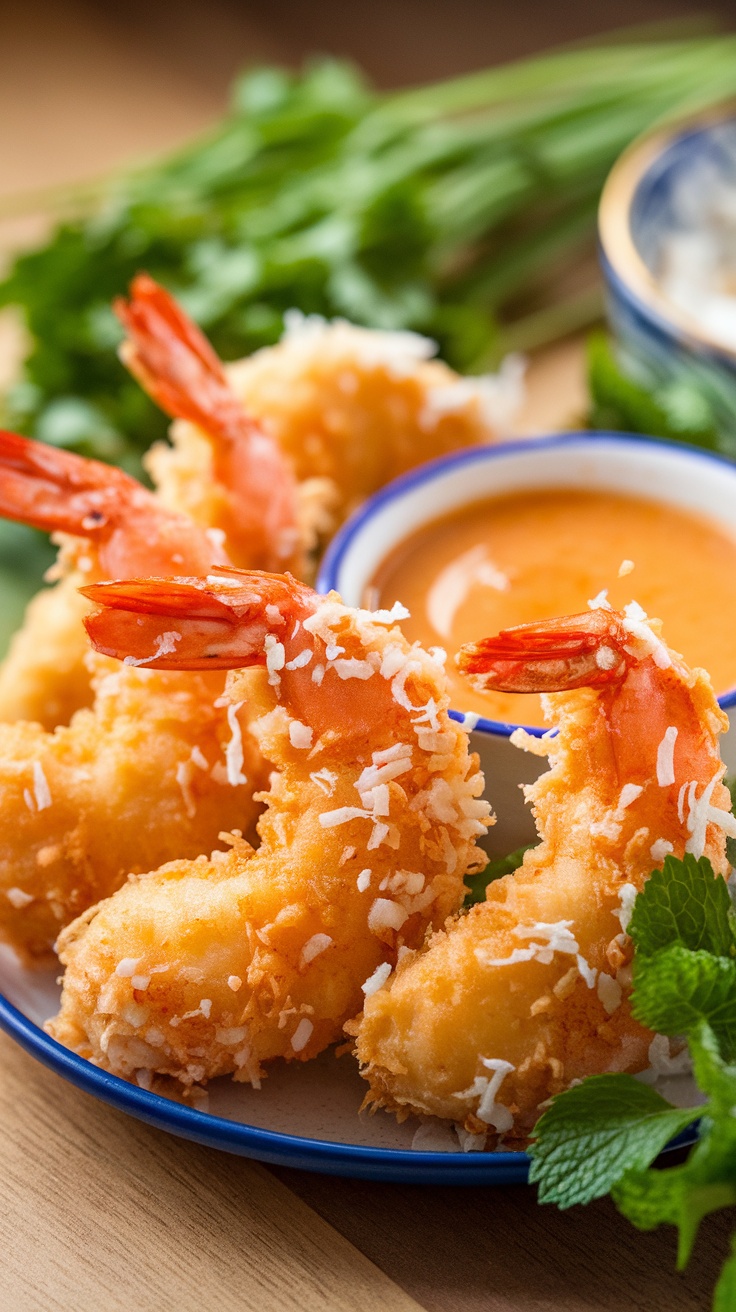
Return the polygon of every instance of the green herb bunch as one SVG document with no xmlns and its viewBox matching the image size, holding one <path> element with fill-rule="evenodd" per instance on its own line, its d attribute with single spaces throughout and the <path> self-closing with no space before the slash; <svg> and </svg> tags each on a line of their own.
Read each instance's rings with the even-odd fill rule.
<svg viewBox="0 0 736 1312">
<path fill-rule="evenodd" d="M 139 454 L 164 432 L 166 423 L 114 358 L 120 332 L 109 303 L 142 267 L 179 295 L 226 360 L 277 340 L 286 308 L 344 316 L 372 327 L 415 329 L 435 337 L 446 359 L 462 371 L 487 368 L 510 346 L 536 344 L 590 320 L 600 309 L 597 288 L 559 289 L 560 276 L 593 243 L 597 194 L 616 156 L 635 135 L 665 116 L 706 105 L 736 92 L 736 38 L 706 35 L 687 39 L 624 39 L 596 47 L 577 47 L 415 90 L 378 95 L 350 65 L 329 60 L 311 64 L 300 77 L 276 68 L 258 68 L 235 83 L 230 113 L 207 136 L 155 165 L 58 199 L 78 215 L 61 223 L 46 244 L 18 259 L 0 288 L 0 304 L 21 306 L 33 341 L 22 383 L 9 394 L 5 422 L 31 435 L 136 469 Z"/>
<path fill-rule="evenodd" d="M 658 1034 L 687 1039 L 696 1081 L 705 1098 L 701 1105 L 685 1109 L 672 1106 L 652 1087 L 626 1074 L 594 1076 L 556 1098 L 536 1126 L 530 1178 L 539 1184 L 539 1199 L 565 1208 L 610 1193 L 618 1209 L 642 1231 L 668 1222 L 679 1230 L 678 1268 L 686 1266 L 701 1221 L 709 1212 L 736 1205 L 736 917 L 729 888 L 722 877 L 715 878 L 709 861 L 686 856 L 682 862 L 667 856 L 662 871 L 654 871 L 636 900 L 629 928 L 635 947 L 632 1004 L 633 1016 Z M 700 1121 L 699 1138 L 684 1164 L 654 1170 L 651 1165 L 668 1142 L 696 1121 Z M 736 1233 L 731 1251 L 715 1291 L 714 1312 L 732 1312 L 736 1305 Z"/>
<path fill-rule="evenodd" d="M 603 332 L 595 332 L 588 341 L 588 382 L 591 404 L 588 420 L 591 428 L 646 434 L 690 443 L 736 460 L 736 376 L 730 385 L 726 377 L 717 377 L 695 357 L 674 357 L 657 375 L 649 364 L 612 344 Z"/>
</svg>

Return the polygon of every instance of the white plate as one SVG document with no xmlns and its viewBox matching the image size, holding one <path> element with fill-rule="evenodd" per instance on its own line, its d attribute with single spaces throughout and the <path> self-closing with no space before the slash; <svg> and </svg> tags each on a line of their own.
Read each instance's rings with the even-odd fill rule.
<svg viewBox="0 0 736 1312">
<path fill-rule="evenodd" d="M 41 1027 L 58 1009 L 60 993 L 55 971 L 32 971 L 21 967 L 11 950 L 0 945 L 0 1025 L 35 1057 L 77 1086 L 97 1097 L 168 1132 L 233 1153 L 283 1165 L 348 1176 L 417 1183 L 468 1184 L 497 1184 L 527 1181 L 529 1160 L 525 1152 L 463 1152 L 453 1129 L 432 1126 L 431 1135 L 440 1151 L 412 1150 L 412 1140 L 421 1123 L 412 1117 L 401 1125 L 384 1112 L 370 1115 L 359 1111 L 366 1087 L 350 1054 L 337 1059 L 331 1050 L 309 1063 L 273 1063 L 260 1091 L 225 1078 L 210 1083 L 207 1112 L 144 1090 L 96 1067 L 47 1036 Z M 688 1105 L 693 1094 L 692 1080 L 679 1078 L 657 1084 L 663 1095 L 682 1105 Z"/>
</svg>

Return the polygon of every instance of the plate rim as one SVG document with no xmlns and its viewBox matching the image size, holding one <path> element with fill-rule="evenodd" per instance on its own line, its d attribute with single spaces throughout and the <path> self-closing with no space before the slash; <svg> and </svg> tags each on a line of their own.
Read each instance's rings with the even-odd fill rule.
<svg viewBox="0 0 736 1312">
<path fill-rule="evenodd" d="M 503 1151 L 496 1153 L 452 1153 L 373 1147 L 312 1138 L 267 1129 L 198 1110 L 142 1088 L 96 1066 L 58 1042 L 0 993 L 0 1027 L 32 1056 L 79 1089 L 122 1111 L 179 1137 L 187 1138 L 220 1150 L 274 1164 L 324 1173 L 410 1183 L 477 1184 L 527 1182 L 530 1160 L 527 1152 Z"/>
<path fill-rule="evenodd" d="M 145 1090 L 89 1062 L 54 1039 L 0 992 L 0 1028 L 39 1062 L 76 1087 L 120 1111 L 179 1138 L 268 1164 L 351 1178 L 395 1183 L 457 1186 L 528 1184 L 531 1160 L 527 1152 L 506 1150 L 494 1153 L 432 1152 L 410 1149 L 379 1148 L 286 1134 L 208 1113 Z M 692 1145 L 698 1137 L 698 1121 L 669 1143 L 659 1157 Z"/>
</svg>

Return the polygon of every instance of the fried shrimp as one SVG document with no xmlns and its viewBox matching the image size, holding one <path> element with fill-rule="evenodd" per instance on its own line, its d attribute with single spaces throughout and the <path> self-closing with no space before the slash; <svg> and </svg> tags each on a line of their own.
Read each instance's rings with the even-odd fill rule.
<svg viewBox="0 0 736 1312">
<path fill-rule="evenodd" d="M 219 835 L 236 827 L 252 837 L 260 806 L 253 796 L 266 781 L 262 760 L 252 739 L 242 729 L 242 717 L 217 702 L 225 681 L 216 675 L 167 673 L 129 667 L 108 672 L 111 664 L 98 657 L 98 671 L 93 680 L 94 706 L 77 712 L 70 723 L 50 733 L 33 723 L 0 724 L 0 935 L 26 962 L 48 958 L 60 930 L 88 907 L 119 888 L 131 872 L 145 871 L 177 855 L 192 858 L 217 846 Z"/>
<path fill-rule="evenodd" d="M 288 576 L 231 571 L 218 581 L 158 581 L 104 584 L 87 590 L 104 608 L 86 622 L 93 642 L 102 652 L 144 660 L 161 647 L 161 634 L 175 628 L 182 637 L 158 662 L 168 668 L 241 668 L 229 679 L 228 694 L 236 706 L 246 696 L 251 704 L 251 729 L 274 768 L 257 852 L 241 841 L 208 860 L 176 861 L 128 884 L 66 929 L 57 946 L 66 969 L 60 1014 L 47 1028 L 57 1039 L 106 1068 L 145 1084 L 155 1072 L 189 1085 L 226 1073 L 257 1085 L 263 1063 L 277 1057 L 306 1061 L 340 1037 L 346 1017 L 390 974 L 403 948 L 420 943 L 428 926 L 437 926 L 462 903 L 464 874 L 486 863 L 475 842 L 491 821 L 476 757 L 469 755 L 466 732 L 448 717 L 445 672 L 433 655 L 407 643 L 389 615 L 346 608 L 334 593 L 324 599 Z"/>
<path fill-rule="evenodd" d="M 233 734 L 242 734 L 235 713 L 221 703 L 224 675 L 163 673 L 118 665 L 89 651 L 73 584 L 93 573 L 116 576 L 125 566 L 145 568 L 153 559 L 164 572 L 184 568 L 203 574 L 223 553 L 205 532 L 182 515 L 166 510 L 152 495 L 119 470 L 7 434 L 0 434 L 0 511 L 42 526 L 76 534 L 68 549 L 79 565 L 50 593 L 41 595 L 5 666 L 3 679 L 24 659 L 17 675 L 24 710 L 35 700 L 36 720 L 0 724 L 0 936 L 26 958 L 48 954 L 60 928 L 91 904 L 116 889 L 131 871 L 143 871 L 176 855 L 192 857 L 211 850 L 223 829 L 252 829 L 259 807 L 253 796 L 265 777 L 256 745 L 247 737 L 237 768 L 228 769 L 227 754 Z M 60 717 L 63 697 L 71 694 L 70 673 L 76 663 L 84 671 L 91 708 L 75 709 L 69 722 L 50 733 L 41 721 Z M 162 651 L 178 641 L 174 630 L 162 636 Z"/>
<path fill-rule="evenodd" d="M 282 341 L 226 368 L 232 389 L 290 460 L 299 485 L 300 518 L 309 546 L 324 544 L 339 523 L 364 499 L 399 474 L 431 458 L 472 444 L 494 441 L 509 422 L 521 398 L 521 365 L 511 358 L 498 376 L 462 378 L 445 364 L 432 358 L 436 345 L 415 333 L 379 331 L 356 327 L 344 321 L 329 322 L 292 311 L 287 317 L 287 330 Z M 158 443 L 149 454 L 148 467 L 159 487 L 173 489 L 177 504 L 183 504 L 180 486 L 192 487 L 191 470 L 205 474 L 212 457 L 206 443 L 189 424 L 175 424 L 172 430 L 173 449 Z"/>
<path fill-rule="evenodd" d="M 155 496 L 122 470 L 9 433 L 0 431 L 0 516 L 62 535 L 56 586 L 43 590 L 30 602 L 22 628 L 14 635 L 8 656 L 0 667 L 0 721 L 33 721 L 48 729 L 68 723 L 76 709 L 90 705 L 93 696 L 86 657 L 89 650 L 81 621 L 90 608 L 77 589 L 85 582 L 140 572 L 168 574 L 183 571 L 206 575 L 211 563 L 225 563 L 228 559 L 217 540 L 183 514 L 163 506 Z"/>
<path fill-rule="evenodd" d="M 625 932 L 634 896 L 667 853 L 707 855 L 716 872 L 726 872 L 725 834 L 735 832 L 717 739 L 727 724 L 704 671 L 688 669 L 681 657 L 667 648 L 635 604 L 621 614 L 607 609 L 513 629 L 462 650 L 457 662 L 479 688 L 545 692 L 546 715 L 560 733 L 542 742 L 552 768 L 528 789 L 541 840 L 517 872 L 489 884 L 485 902 L 449 923 L 417 951 L 406 955 L 384 987 L 367 999 L 363 1018 L 352 1029 L 371 1104 L 404 1116 L 409 1112 L 452 1120 L 491 1145 L 496 1137 L 524 1139 L 546 1099 L 593 1073 L 644 1070 L 653 1036 L 633 1020 L 629 1006 L 631 944 Z"/>
<path fill-rule="evenodd" d="M 173 470 L 164 458 L 152 456 L 148 466 L 164 503 L 223 533 L 229 557 L 236 565 L 264 569 L 294 569 L 301 574 L 304 567 L 295 478 L 288 459 L 236 395 L 211 344 L 170 295 L 146 274 L 139 274 L 132 283 L 130 301 L 118 297 L 113 307 L 128 334 L 120 357 L 155 402 L 171 417 L 195 425 L 194 456 Z"/>
</svg>

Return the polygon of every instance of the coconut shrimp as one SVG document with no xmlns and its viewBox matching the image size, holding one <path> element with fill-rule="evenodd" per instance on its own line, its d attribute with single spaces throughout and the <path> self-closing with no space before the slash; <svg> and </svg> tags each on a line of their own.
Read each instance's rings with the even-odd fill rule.
<svg viewBox="0 0 736 1312">
<path fill-rule="evenodd" d="M 367 999 L 363 1018 L 353 1027 L 363 1074 L 371 1086 L 366 1101 L 404 1116 L 409 1112 L 452 1120 L 472 1134 L 474 1147 L 527 1136 L 547 1099 L 587 1075 L 611 1071 L 639 1072 L 648 1066 L 653 1035 L 633 1020 L 629 1006 L 631 944 L 625 932 L 636 892 L 667 853 L 708 856 L 716 872 L 726 872 L 725 833 L 735 833 L 717 737 L 728 726 L 704 671 L 689 669 L 680 656 L 668 649 L 634 604 L 624 614 L 604 609 L 539 624 L 525 625 L 461 650 L 457 663 L 478 688 L 544 692 L 547 720 L 559 730 L 557 737 L 522 741 L 522 746 L 548 754 L 552 768 L 526 791 L 534 810 L 541 841 L 516 872 L 488 885 L 486 901 L 448 924 L 416 952 L 406 954 L 386 985 Z"/>
<path fill-rule="evenodd" d="M 77 589 L 85 582 L 135 573 L 207 573 L 211 564 L 228 562 L 219 541 L 180 512 L 164 507 L 153 495 L 120 469 L 6 432 L 0 432 L 0 515 L 62 536 L 56 586 L 43 590 L 30 602 L 22 628 L 14 635 L 8 656 L 0 667 L 0 720 L 10 722 L 24 720 L 37 722 L 47 729 L 69 722 L 75 710 L 90 704 L 93 696 L 86 657 L 89 650 L 81 620 L 90 608 Z"/>
<path fill-rule="evenodd" d="M 427 460 L 472 444 L 493 441 L 507 428 L 522 398 L 523 365 L 518 357 L 508 358 L 498 376 L 462 378 L 445 364 L 432 358 L 436 344 L 414 333 L 371 330 L 292 311 L 286 317 L 287 328 L 282 341 L 226 368 L 232 389 L 290 460 L 299 485 L 300 519 L 309 547 L 324 545 L 333 531 L 363 500 L 399 474 Z M 178 504 L 183 504 L 181 487 L 192 488 L 191 470 L 200 470 L 205 478 L 212 453 L 192 425 L 175 424 L 172 430 L 173 449 L 159 443 L 149 453 L 148 468 L 161 490 L 171 488 Z"/>
<path fill-rule="evenodd" d="M 193 456 L 172 472 L 166 459 L 153 457 L 148 466 L 164 503 L 223 533 L 230 559 L 239 566 L 264 569 L 304 569 L 295 478 L 289 460 L 237 397 L 211 344 L 168 293 L 145 273 L 133 279 L 129 302 L 119 297 L 113 307 L 128 335 L 121 349 L 121 359 L 157 404 L 171 417 L 195 425 Z"/>
<path fill-rule="evenodd" d="M 161 645 L 162 632 L 176 630 L 180 637 L 159 663 L 169 668 L 241 668 L 230 676 L 228 695 L 235 704 L 249 697 L 252 733 L 275 768 L 260 825 L 257 852 L 241 841 L 210 859 L 177 861 L 132 882 L 67 928 L 57 944 L 66 971 L 60 1012 L 48 1032 L 103 1067 L 146 1084 L 155 1072 L 189 1085 L 228 1073 L 257 1085 L 263 1063 L 278 1057 L 304 1061 L 340 1037 L 346 1017 L 390 974 L 398 957 L 462 903 L 464 874 L 486 863 L 475 842 L 491 821 L 481 778 L 464 729 L 449 718 L 445 672 L 437 657 L 407 643 L 389 615 L 345 608 L 335 593 L 324 599 L 287 576 L 230 571 L 222 580 L 112 583 L 86 590 L 104 608 L 86 622 L 94 645 L 105 653 L 144 660 Z"/>
<path fill-rule="evenodd" d="M 145 871 L 175 856 L 192 858 L 222 843 L 221 834 L 236 828 L 253 837 L 260 806 L 254 795 L 268 779 L 259 752 L 244 728 L 246 712 L 220 703 L 225 679 L 208 673 L 182 675 L 132 667 L 110 670 L 111 663 L 99 657 L 93 683 L 94 705 L 76 712 L 70 723 L 50 733 L 33 723 L 0 724 L 0 935 L 26 963 L 46 961 L 61 929 L 91 905 L 112 893 L 133 873 Z"/>
<path fill-rule="evenodd" d="M 70 663 L 59 658 L 82 643 L 89 660 L 84 667 L 92 708 L 75 711 L 68 724 L 51 733 L 37 720 L 0 723 L 0 936 L 27 958 L 48 953 L 61 927 L 92 903 L 113 891 L 131 871 L 146 870 L 176 854 L 194 856 L 212 849 L 220 832 L 239 824 L 250 831 L 259 808 L 253 796 L 263 782 L 263 767 L 254 743 L 247 736 L 243 747 L 240 723 L 232 710 L 218 703 L 224 688 L 223 674 L 168 674 L 115 664 L 90 652 L 78 607 L 63 610 L 62 598 L 74 600 L 78 573 L 72 572 L 50 593 L 53 609 L 38 604 L 7 664 L 5 674 L 34 639 L 37 645 L 18 674 L 27 678 L 20 691 L 26 700 L 42 697 L 43 660 L 59 661 L 46 672 L 46 713 L 52 720 L 52 694 L 64 695 Z M 75 535 L 71 550 L 81 553 L 86 539 L 90 557 L 77 556 L 99 574 L 117 576 L 125 566 L 143 568 L 153 559 L 167 572 L 184 567 L 203 574 L 223 553 L 207 534 L 182 515 L 164 509 L 152 495 L 119 470 L 9 434 L 0 434 L 0 512 Z M 239 761 L 228 770 L 227 752 L 234 734 L 238 736 Z"/>
</svg>

